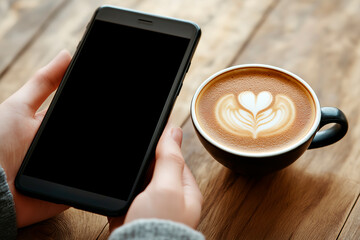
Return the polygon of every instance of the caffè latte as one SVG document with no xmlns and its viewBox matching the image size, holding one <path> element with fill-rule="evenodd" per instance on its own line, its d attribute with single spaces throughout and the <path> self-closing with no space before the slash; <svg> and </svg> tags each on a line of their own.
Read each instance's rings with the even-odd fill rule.
<svg viewBox="0 0 360 240">
<path fill-rule="evenodd" d="M 195 114 L 200 126 L 207 135 L 214 141 L 221 145 L 236 151 L 255 153 L 269 153 L 281 150 L 288 147 L 301 140 L 310 130 L 314 123 L 316 114 L 316 109 L 314 100 L 308 89 L 302 83 L 292 76 L 274 69 L 258 67 L 248 67 L 246 68 L 237 68 L 223 73 L 206 83 L 197 96 L 195 104 Z"/>
</svg>

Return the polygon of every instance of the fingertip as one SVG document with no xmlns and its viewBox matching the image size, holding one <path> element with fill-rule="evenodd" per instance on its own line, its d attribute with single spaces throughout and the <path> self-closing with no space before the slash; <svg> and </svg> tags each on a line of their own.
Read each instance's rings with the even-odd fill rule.
<svg viewBox="0 0 360 240">
<path fill-rule="evenodd" d="M 46 73 L 50 73 L 55 70 L 58 71 L 60 71 L 64 73 L 68 66 L 71 60 L 71 56 L 68 50 L 64 49 L 63 49 L 46 65 L 39 70 L 40 72 L 43 71 Z"/>
<path fill-rule="evenodd" d="M 174 140 L 178 146 L 181 146 L 182 138 L 183 135 L 182 132 L 181 128 L 175 126 L 169 121 L 166 126 L 161 136 L 157 145 L 156 152 L 157 152 L 165 146 L 169 144 L 168 141 Z"/>
<path fill-rule="evenodd" d="M 62 49 L 59 53 L 58 55 L 63 56 L 67 58 L 68 58 L 69 62 L 71 60 L 71 56 L 70 52 L 66 49 Z"/>
<path fill-rule="evenodd" d="M 66 69 L 69 64 L 71 60 L 71 56 L 68 50 L 64 49 L 60 51 L 56 56 L 47 66 L 54 64 L 60 64 L 61 67 Z"/>
<path fill-rule="evenodd" d="M 179 154 L 181 155 L 181 150 L 182 138 L 183 134 L 181 128 L 177 127 L 174 127 L 169 124 L 167 124 L 159 141 L 156 148 L 156 158 L 158 158 L 166 153 L 171 152 L 180 152 Z"/>
<path fill-rule="evenodd" d="M 64 49 L 60 50 L 60 52 L 56 55 L 58 56 L 63 55 L 69 57 L 71 57 L 70 53 L 67 49 Z"/>
</svg>

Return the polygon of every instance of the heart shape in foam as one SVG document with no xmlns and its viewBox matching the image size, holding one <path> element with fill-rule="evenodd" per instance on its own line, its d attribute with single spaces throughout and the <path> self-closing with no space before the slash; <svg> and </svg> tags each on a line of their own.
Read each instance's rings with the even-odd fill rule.
<svg viewBox="0 0 360 240">
<path fill-rule="evenodd" d="M 241 136 L 250 136 L 255 139 L 259 136 L 269 136 L 278 134 L 288 129 L 294 121 L 296 113 L 295 105 L 289 97 L 282 94 L 275 95 L 275 101 L 273 101 L 273 97 L 271 93 L 266 91 L 262 91 L 257 95 L 250 91 L 245 91 L 240 93 L 237 97 L 233 94 L 226 94 L 219 99 L 215 107 L 215 115 L 220 126 L 224 129 L 233 134 Z"/>
<path fill-rule="evenodd" d="M 257 96 L 252 92 L 250 91 L 246 91 L 241 93 L 238 95 L 238 100 L 241 105 L 252 113 L 254 117 L 261 111 L 269 107 L 273 100 L 272 94 L 270 92 L 264 91 L 260 92 Z"/>
</svg>

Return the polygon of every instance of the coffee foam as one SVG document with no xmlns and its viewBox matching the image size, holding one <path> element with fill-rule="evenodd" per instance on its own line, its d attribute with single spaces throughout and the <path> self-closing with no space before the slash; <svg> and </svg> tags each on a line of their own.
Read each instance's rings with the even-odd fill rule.
<svg viewBox="0 0 360 240">
<path fill-rule="evenodd" d="M 237 99 L 234 94 L 227 94 L 220 98 L 215 107 L 215 114 L 219 125 L 225 130 L 235 135 L 256 138 L 261 137 L 270 136 L 284 132 L 293 124 L 296 114 L 296 110 L 294 104 L 290 98 L 281 94 L 276 95 L 275 102 L 271 93 L 267 91 L 260 92 L 257 96 L 251 91 L 244 91 L 239 94 Z"/>
<path fill-rule="evenodd" d="M 223 73 L 205 85 L 198 95 L 195 104 L 195 113 L 199 124 L 204 132 L 211 138 L 218 143 L 234 150 L 252 153 L 264 153 L 281 150 L 297 142 L 309 132 L 315 120 L 315 104 L 312 96 L 306 88 L 294 78 L 276 70 L 266 69 L 255 67 L 239 69 Z"/>
</svg>

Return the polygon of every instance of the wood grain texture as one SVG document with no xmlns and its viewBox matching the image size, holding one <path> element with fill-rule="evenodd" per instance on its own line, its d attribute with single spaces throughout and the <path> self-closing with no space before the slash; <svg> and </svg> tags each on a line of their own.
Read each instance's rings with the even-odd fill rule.
<svg viewBox="0 0 360 240">
<path fill-rule="evenodd" d="M 20 0 L 12 1 L 1 1 L 0 8 L 0 53 L 0 77 L 14 60 L 31 42 L 34 37 L 41 32 L 41 31 L 56 12 L 61 9 L 66 2 L 65 0 L 55 0 L 51 1 L 43 0 L 32 0 L 28 1 Z"/>
<path fill-rule="evenodd" d="M 209 239 L 335 239 L 338 235 L 353 205 L 360 187 L 357 183 L 329 174 L 315 174 L 307 172 L 298 162 L 279 172 L 262 177 L 245 177 L 237 175 L 214 160 L 205 150 L 195 135 L 192 124 L 189 120 L 184 127 L 183 152 L 185 158 L 197 181 L 204 196 L 204 203 L 202 213 L 201 222 L 198 229 Z"/>
<path fill-rule="evenodd" d="M 339 239 L 359 239 L 360 237 L 360 208 L 359 197 L 360 195 L 358 195 L 358 197 L 357 201 L 348 218 L 345 225 L 344 226 L 339 237 Z"/>
<path fill-rule="evenodd" d="M 23 240 L 32 239 L 95 239 L 102 231 L 106 223 L 106 219 L 102 216 L 97 215 L 89 213 L 84 211 L 78 210 L 72 208 L 53 218 L 33 225 L 29 227 L 23 228 L 18 231 L 18 235 L 17 239 L 25 239 Z"/>
</svg>

